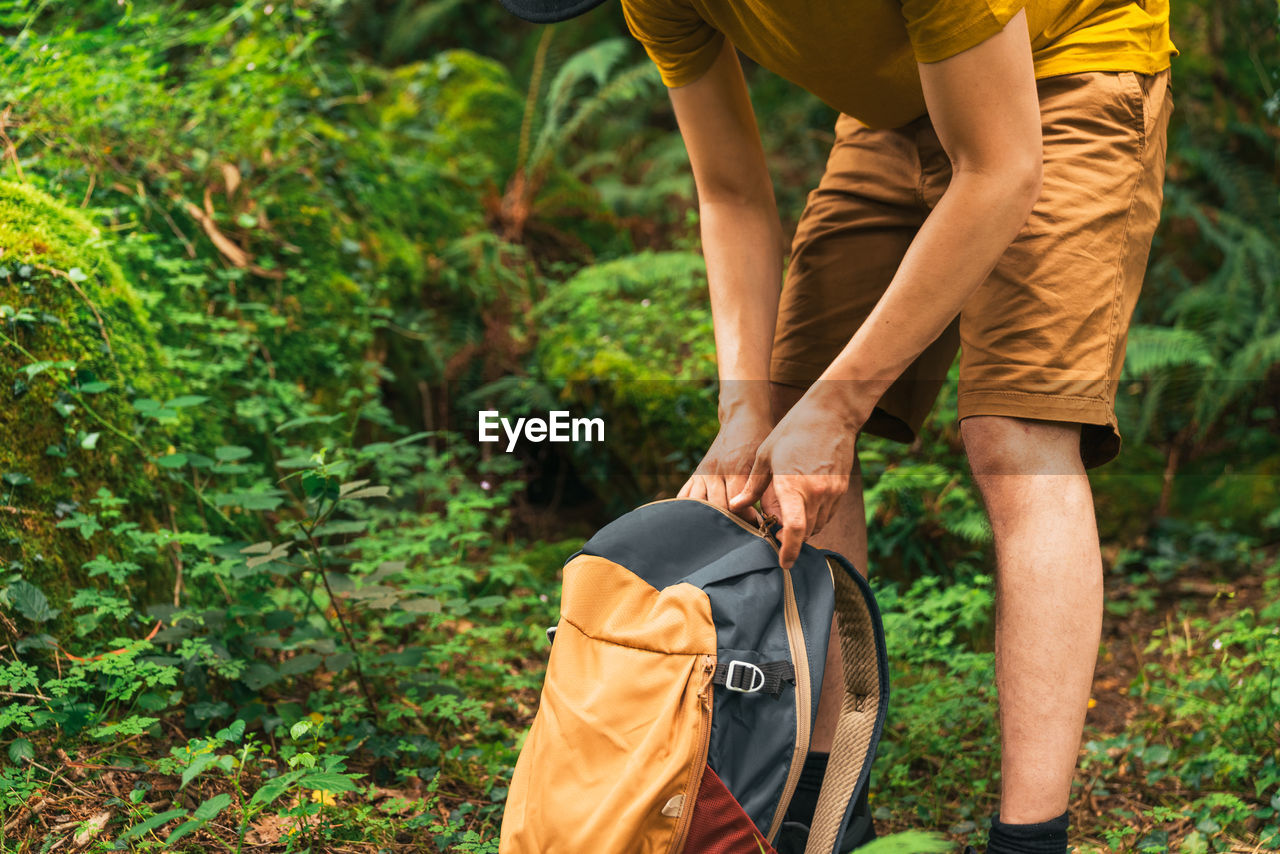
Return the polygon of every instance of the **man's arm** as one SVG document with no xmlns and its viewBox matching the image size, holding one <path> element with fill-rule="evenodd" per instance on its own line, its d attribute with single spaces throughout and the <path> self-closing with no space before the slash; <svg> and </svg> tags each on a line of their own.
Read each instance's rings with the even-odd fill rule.
<svg viewBox="0 0 1280 854">
<path fill-rule="evenodd" d="M 855 380 L 859 383 L 830 383 L 828 402 L 856 429 L 864 423 L 881 394 L 944 329 L 990 272 L 1024 224 L 1040 194 L 1043 159 L 1040 114 L 1025 16 L 1022 10 L 998 34 L 971 49 L 942 62 L 918 65 L 929 116 L 939 139 L 952 164 L 952 177 L 945 193 L 912 242 L 886 292 L 863 325 L 822 376 L 823 380 Z"/>
<path fill-rule="evenodd" d="M 680 492 L 680 496 L 704 499 L 727 509 L 729 496 L 741 489 L 757 448 L 772 427 L 767 378 L 781 283 L 783 239 L 771 182 L 748 92 L 734 46 L 727 39 L 711 68 L 692 84 L 668 90 L 692 168 L 698 195 L 703 255 L 706 261 L 719 370 L 721 432 L 699 470 Z"/>
<path fill-rule="evenodd" d="M 847 487 L 854 454 L 854 439 L 882 394 L 923 349 L 938 337 L 989 273 L 1024 224 L 1039 195 L 1042 165 L 1041 124 L 1025 12 L 1019 12 L 998 35 L 947 60 L 918 66 L 926 102 L 937 135 L 952 163 L 952 177 L 944 196 L 918 232 L 888 288 L 862 326 L 819 379 L 760 447 L 748 485 L 730 501 L 733 508 L 744 508 L 762 495 L 772 480 L 782 523 L 782 563 L 787 566 L 798 555 L 801 543 L 821 527 Z"/>
</svg>

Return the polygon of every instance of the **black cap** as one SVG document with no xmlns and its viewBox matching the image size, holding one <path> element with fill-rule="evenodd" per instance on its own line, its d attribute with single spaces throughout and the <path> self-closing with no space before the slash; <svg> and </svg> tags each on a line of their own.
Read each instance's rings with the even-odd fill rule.
<svg viewBox="0 0 1280 854">
<path fill-rule="evenodd" d="M 605 0 L 500 0 L 503 6 L 511 13 L 527 21 L 535 23 L 554 23 L 578 16 L 601 4 Z"/>
</svg>

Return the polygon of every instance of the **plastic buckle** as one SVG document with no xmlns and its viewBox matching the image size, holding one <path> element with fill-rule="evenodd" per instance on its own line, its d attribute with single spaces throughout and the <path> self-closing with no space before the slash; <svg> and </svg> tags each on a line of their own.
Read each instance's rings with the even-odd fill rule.
<svg viewBox="0 0 1280 854">
<path fill-rule="evenodd" d="M 725 677 L 725 686 L 727 690 L 742 693 L 756 693 L 763 689 L 767 680 L 762 669 L 756 665 L 742 660 L 733 660 L 729 664 Z M 749 673 L 750 679 L 749 687 L 741 687 L 735 684 L 735 668 L 741 668 Z"/>
</svg>

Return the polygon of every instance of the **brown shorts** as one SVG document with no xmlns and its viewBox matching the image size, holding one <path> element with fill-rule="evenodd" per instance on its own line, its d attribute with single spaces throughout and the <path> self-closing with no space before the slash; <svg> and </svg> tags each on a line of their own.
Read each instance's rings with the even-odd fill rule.
<svg viewBox="0 0 1280 854">
<path fill-rule="evenodd" d="M 865 431 L 910 443 L 920 428 L 960 348 L 958 416 L 999 415 L 1082 423 L 1081 458 L 1088 468 L 1110 461 L 1119 452 L 1120 438 L 1114 407 L 1129 321 L 1139 293 L 1162 202 L 1167 125 L 1173 106 L 1168 70 L 1150 76 L 1131 72 L 1085 72 L 1038 80 L 1044 157 L 1043 192 L 1023 229 L 950 326 L 883 395 Z M 913 237 L 948 185 L 951 166 L 927 116 L 895 130 L 872 130 L 844 114 L 836 122 L 836 140 L 819 186 L 811 192 L 796 231 L 780 307 L 771 368 L 773 382 L 803 388 L 814 381 L 850 339 L 886 289 Z"/>
</svg>

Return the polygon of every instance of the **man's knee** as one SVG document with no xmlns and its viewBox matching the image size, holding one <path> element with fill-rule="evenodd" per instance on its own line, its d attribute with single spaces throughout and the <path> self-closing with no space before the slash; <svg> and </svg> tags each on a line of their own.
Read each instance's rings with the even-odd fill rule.
<svg viewBox="0 0 1280 854">
<path fill-rule="evenodd" d="M 1082 474 L 1084 470 L 1080 455 L 1080 423 L 1051 421 L 1004 416 L 971 416 L 961 421 L 961 434 L 971 468 L 980 486 L 996 475 Z"/>
</svg>

